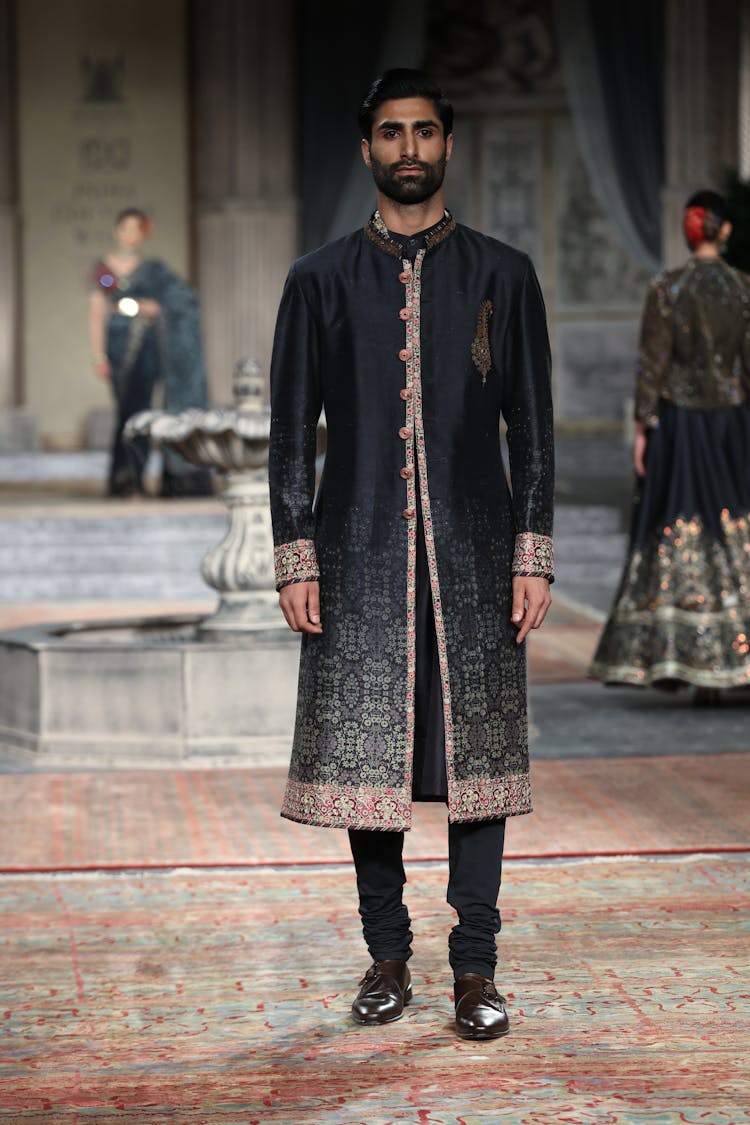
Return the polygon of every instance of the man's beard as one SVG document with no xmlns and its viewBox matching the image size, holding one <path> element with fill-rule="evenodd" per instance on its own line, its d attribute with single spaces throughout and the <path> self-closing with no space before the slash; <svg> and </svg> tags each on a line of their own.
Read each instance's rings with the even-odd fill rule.
<svg viewBox="0 0 750 1125">
<path fill-rule="evenodd" d="M 428 200 L 440 189 L 444 178 L 446 162 L 445 154 L 440 160 L 433 164 L 417 160 L 408 161 L 402 160 L 390 165 L 382 164 L 370 153 L 371 169 L 376 186 L 386 196 L 398 204 L 417 204 Z M 423 176 L 400 176 L 400 169 L 405 167 L 418 167 L 423 171 Z"/>
</svg>

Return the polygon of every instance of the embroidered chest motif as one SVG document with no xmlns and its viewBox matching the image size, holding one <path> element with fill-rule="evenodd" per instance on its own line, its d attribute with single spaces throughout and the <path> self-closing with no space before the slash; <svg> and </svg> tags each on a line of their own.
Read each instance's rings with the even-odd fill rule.
<svg viewBox="0 0 750 1125">
<path fill-rule="evenodd" d="M 492 363 L 489 341 L 489 320 L 493 311 L 493 302 L 489 299 L 485 299 L 480 306 L 477 321 L 475 337 L 471 346 L 471 352 L 473 363 L 482 376 L 482 385 L 486 385 L 486 379 Z"/>
</svg>

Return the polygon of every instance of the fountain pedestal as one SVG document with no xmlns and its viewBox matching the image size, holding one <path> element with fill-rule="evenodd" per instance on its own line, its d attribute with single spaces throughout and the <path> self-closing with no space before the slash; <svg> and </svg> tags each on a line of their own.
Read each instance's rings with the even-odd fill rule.
<svg viewBox="0 0 750 1125">
<path fill-rule="evenodd" d="M 220 594 L 220 602 L 214 614 L 202 620 L 198 628 L 200 635 L 206 639 L 232 638 L 238 643 L 251 640 L 254 630 L 280 626 L 278 600 L 274 587 L 272 536 L 268 503 L 268 486 L 265 474 L 250 471 L 228 474 L 221 498 L 229 509 L 230 523 L 225 539 L 206 554 L 200 569 L 204 580 Z"/>
</svg>

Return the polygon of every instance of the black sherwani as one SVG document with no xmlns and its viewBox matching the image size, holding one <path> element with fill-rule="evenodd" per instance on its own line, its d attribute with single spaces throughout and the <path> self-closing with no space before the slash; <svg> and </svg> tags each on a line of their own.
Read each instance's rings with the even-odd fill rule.
<svg viewBox="0 0 750 1125">
<path fill-rule="evenodd" d="M 272 407 L 270 479 L 277 585 L 320 578 L 322 635 L 303 635 L 295 738 L 282 815 L 316 825 L 397 830 L 410 826 L 415 711 L 417 535 L 423 533 L 433 607 L 442 695 L 449 816 L 453 822 L 495 818 L 530 811 L 525 654 L 510 620 L 512 574 L 552 577 L 553 448 L 548 344 L 543 300 L 528 257 L 445 216 L 411 264 L 375 214 L 366 227 L 297 261 L 290 271 L 279 311 L 271 371 Z M 323 474 L 314 506 L 316 426 L 324 408 L 329 440 Z M 513 498 L 506 482 L 500 447 L 500 415 L 507 423 Z"/>
</svg>

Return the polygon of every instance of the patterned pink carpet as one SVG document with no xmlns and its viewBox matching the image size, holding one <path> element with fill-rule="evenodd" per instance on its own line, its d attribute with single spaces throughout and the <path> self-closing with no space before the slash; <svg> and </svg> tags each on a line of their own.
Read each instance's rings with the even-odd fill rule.
<svg viewBox="0 0 750 1125">
<path fill-rule="evenodd" d="M 0 786 L 0 871 L 57 870 L 100 868 L 285 864 L 350 861 L 346 833 L 283 822 L 278 815 L 285 775 L 284 770 L 225 770 L 173 770 L 5 775 Z M 537 761 L 533 767 L 536 813 L 511 820 L 506 845 L 509 856 L 528 857 L 750 850 L 750 818 L 747 814 L 747 794 L 750 790 L 750 754 L 649 758 Z M 445 808 L 438 805 L 417 805 L 414 828 L 407 836 L 407 856 L 412 859 L 446 858 Z"/>
<path fill-rule="evenodd" d="M 3 919 L 0 979 L 4 1036 L 0 1064 L 0 1119 L 16 1125 L 488 1125 L 737 1125 L 750 1121 L 747 955 L 750 939 L 750 873 L 746 855 L 682 858 L 520 862 L 506 864 L 498 980 L 509 999 L 512 1035 L 494 1043 L 466 1043 L 453 1036 L 446 950 L 445 864 L 411 866 L 407 892 L 415 923 L 414 1000 L 402 1021 L 385 1028 L 357 1028 L 348 1021 L 349 1004 L 367 962 L 358 931 L 353 872 L 339 867 L 172 873 L 6 876 L 1 881 Z"/>
</svg>

